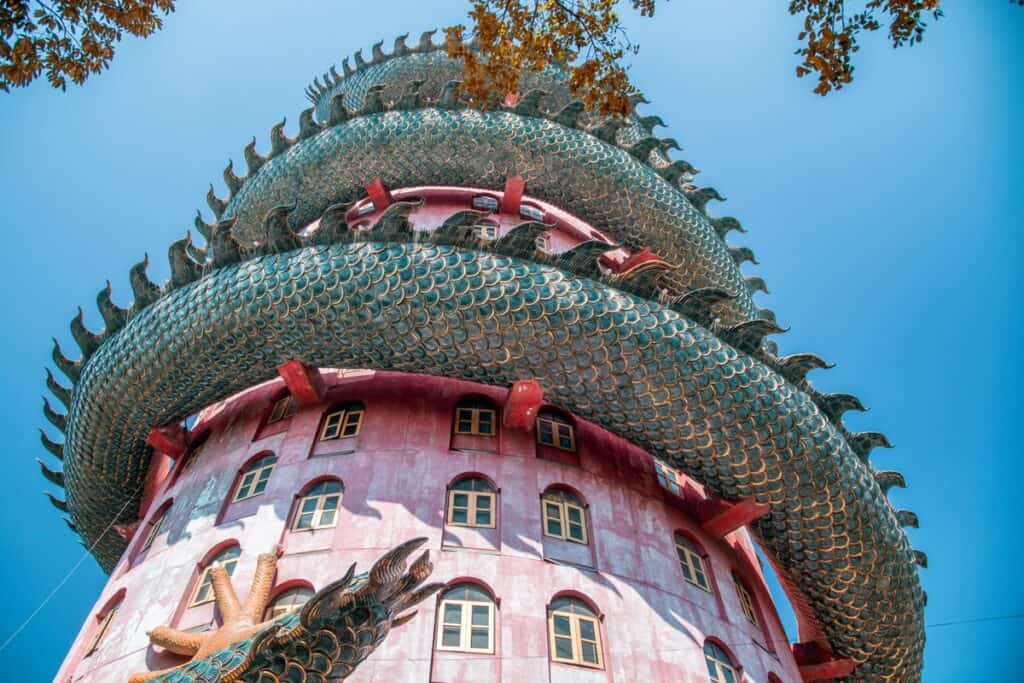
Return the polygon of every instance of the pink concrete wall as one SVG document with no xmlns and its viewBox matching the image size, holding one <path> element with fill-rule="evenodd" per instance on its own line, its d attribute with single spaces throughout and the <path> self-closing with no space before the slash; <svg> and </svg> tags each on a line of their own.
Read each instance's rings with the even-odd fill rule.
<svg viewBox="0 0 1024 683">
<path fill-rule="evenodd" d="M 681 501 L 658 486 L 650 455 L 584 421 L 576 421 L 579 466 L 539 458 L 533 433 L 501 429 L 492 452 L 454 450 L 451 429 L 454 404 L 469 394 L 488 396 L 501 408 L 507 391 L 446 379 L 390 373 L 323 371 L 329 395 L 322 405 L 299 410 L 284 429 L 260 429 L 273 399 L 280 395 L 281 381 L 254 388 L 203 412 L 193 432 L 208 435 L 187 469 L 176 468 L 156 496 L 146 521 L 173 499 L 162 533 L 143 556 L 137 553 L 149 526 L 144 522 L 96 604 L 96 615 L 123 589 L 124 599 L 101 649 L 87 658 L 82 657 L 95 629 L 95 616 L 86 623 L 58 675 L 58 681 L 124 681 L 131 672 L 174 665 L 181 659 L 150 648 L 144 631 L 162 624 L 188 629 L 213 619 L 212 605 L 186 608 L 201 562 L 217 547 L 235 541 L 243 551 L 233 580 L 243 594 L 252 576 L 257 554 L 282 545 L 276 585 L 303 581 L 318 589 L 340 576 L 353 561 L 365 570 L 385 551 L 410 538 L 425 535 L 435 563 L 434 580 L 473 578 L 491 589 L 498 600 L 494 655 L 433 652 L 436 600 L 421 605 L 416 619 L 393 632 L 350 680 L 429 683 L 500 681 L 708 681 L 701 645 L 708 636 L 727 644 L 748 683 L 765 683 L 772 672 L 785 682 L 800 680 L 745 529 L 720 540 L 709 538 L 683 511 Z M 601 612 L 605 670 L 597 671 L 549 662 L 546 607 L 555 595 L 568 591 L 584 596 Z M 463 473 L 479 473 L 500 488 L 495 530 L 481 530 L 444 525 L 448 484 Z M 589 546 L 555 542 L 542 536 L 540 494 L 551 485 L 571 486 L 587 502 Z M 345 487 L 338 526 L 314 532 L 286 533 L 295 496 L 311 481 L 324 476 L 339 478 Z M 313 449 L 322 417 L 333 404 L 359 400 L 367 407 L 360 436 L 351 443 Z M 672 533 L 679 528 L 703 545 L 716 589 L 712 595 L 685 582 L 675 554 Z M 242 464 L 266 450 L 278 458 L 264 495 L 240 503 L 226 504 Z M 761 614 L 761 628 L 746 621 L 733 586 L 732 572 L 744 573 Z"/>
</svg>

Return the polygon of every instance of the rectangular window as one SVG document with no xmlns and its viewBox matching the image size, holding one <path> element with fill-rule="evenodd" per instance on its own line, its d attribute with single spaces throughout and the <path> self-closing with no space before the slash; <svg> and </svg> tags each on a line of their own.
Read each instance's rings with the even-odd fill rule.
<svg viewBox="0 0 1024 683">
<path fill-rule="evenodd" d="M 752 598 L 746 587 L 736 580 L 734 580 L 740 604 L 745 616 L 750 623 L 757 626 L 759 622 L 758 621 Z"/>
<path fill-rule="evenodd" d="M 290 396 L 286 396 L 275 402 L 275 403 L 266 424 L 271 424 L 292 416 L 296 410 L 294 399 Z"/>
<path fill-rule="evenodd" d="M 452 490 L 449 493 L 449 514 L 448 521 L 449 525 L 484 528 L 495 528 L 494 510 L 496 495 L 492 492 L 480 492 Z"/>
<path fill-rule="evenodd" d="M 311 530 L 334 527 L 336 525 L 338 508 L 339 508 L 342 493 L 332 493 L 308 496 L 301 499 L 292 530 Z"/>
<path fill-rule="evenodd" d="M 537 438 L 539 443 L 564 450 L 571 451 L 575 450 L 574 430 L 572 425 L 564 422 L 554 420 L 543 416 L 538 418 L 537 423 Z"/>
<path fill-rule="evenodd" d="M 546 536 L 583 544 L 587 544 L 587 539 L 584 508 L 569 502 L 558 500 L 550 500 L 544 499 L 543 504 L 544 528 Z"/>
<path fill-rule="evenodd" d="M 550 645 L 552 661 L 573 664 L 593 668 L 602 668 L 602 660 L 599 634 L 599 625 L 595 619 L 583 615 L 561 612 L 551 612 L 549 618 Z"/>
<path fill-rule="evenodd" d="M 251 470 L 245 473 L 240 480 L 238 488 L 232 502 L 236 502 L 262 494 L 266 488 L 268 482 L 273 469 L 273 463 L 271 463 Z"/>
<path fill-rule="evenodd" d="M 333 440 L 343 438 L 349 438 L 359 434 L 364 411 L 362 408 L 352 408 L 332 412 L 325 417 L 320 436 L 320 441 Z"/>
<path fill-rule="evenodd" d="M 460 434 L 489 436 L 494 436 L 496 432 L 496 411 L 491 409 L 458 407 L 456 411 L 455 422 L 455 433 Z"/>
<path fill-rule="evenodd" d="M 494 603 L 446 599 L 441 602 L 441 617 L 438 627 L 438 650 L 485 653 L 493 653 Z"/>
</svg>

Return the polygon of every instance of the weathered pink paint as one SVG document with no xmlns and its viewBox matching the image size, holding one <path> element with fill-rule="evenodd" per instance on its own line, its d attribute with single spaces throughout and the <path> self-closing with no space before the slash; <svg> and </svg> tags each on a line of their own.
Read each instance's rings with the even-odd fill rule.
<svg viewBox="0 0 1024 683">
<path fill-rule="evenodd" d="M 278 424 L 264 425 L 266 415 L 284 388 L 281 379 L 261 385 L 202 411 L 191 433 L 203 441 L 168 476 L 58 673 L 57 681 L 125 681 L 131 672 L 174 665 L 182 659 L 151 647 L 144 632 L 160 624 L 189 629 L 214 620 L 213 605 L 187 606 L 201 571 L 217 552 L 235 543 L 242 551 L 233 582 L 243 591 L 251 579 L 258 554 L 281 545 L 276 592 L 299 585 L 321 588 L 356 562 L 365 570 L 383 552 L 412 537 L 427 536 L 435 564 L 434 579 L 475 581 L 493 594 L 497 603 L 494 656 L 434 651 L 436 600 L 420 607 L 417 618 L 395 630 L 350 680 L 429 683 L 508 681 L 598 682 L 635 681 L 707 682 L 702 644 L 711 637 L 731 651 L 746 683 L 765 683 L 771 674 L 788 683 L 802 679 L 776 614 L 747 531 L 737 530 L 724 541 L 707 534 L 687 512 L 688 501 L 659 487 L 650 454 L 578 418 L 574 420 L 578 453 L 570 464 L 549 458 L 552 450 L 538 446 L 532 431 L 503 429 L 482 448 L 461 449 L 452 434 L 453 408 L 467 397 L 488 398 L 500 411 L 509 390 L 447 379 L 385 372 L 322 370 L 326 397 Z M 601 616 L 605 670 L 593 670 L 549 662 L 546 608 L 558 595 L 573 595 L 590 602 Z M 446 526 L 447 488 L 466 473 L 490 480 L 499 492 L 495 529 Z M 540 496 L 549 487 L 569 489 L 586 502 L 589 544 L 584 546 L 542 536 Z M 309 532 L 288 531 L 298 496 L 311 485 L 326 478 L 343 481 L 344 495 L 337 527 Z M 333 406 L 361 401 L 366 410 L 360 435 L 354 439 L 317 443 L 323 417 Z M 672 538 L 679 530 L 703 548 L 715 591 L 708 593 L 684 581 Z M 228 503 L 241 467 L 267 451 L 278 458 L 264 494 L 238 503 Z M 732 582 L 739 575 L 753 593 L 761 626 L 746 621 Z M 84 658 L 100 617 L 119 600 L 118 608 L 102 647 Z M 167 514 L 162 530 L 146 553 L 139 549 L 160 514 Z M 703 487 L 687 481 L 687 495 L 703 494 Z"/>
</svg>

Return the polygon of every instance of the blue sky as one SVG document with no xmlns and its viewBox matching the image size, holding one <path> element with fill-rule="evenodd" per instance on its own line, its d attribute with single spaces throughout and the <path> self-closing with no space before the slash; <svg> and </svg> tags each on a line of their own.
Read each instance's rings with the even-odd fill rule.
<svg viewBox="0 0 1024 683">
<path fill-rule="evenodd" d="M 894 53 L 880 36 L 864 40 L 853 86 L 824 100 L 810 93 L 813 82 L 794 78 L 797 21 L 784 13 L 784 4 L 750 0 L 672 0 L 651 21 L 624 10 L 631 37 L 642 46 L 630 73 L 668 127 L 685 151 L 676 154 L 704 171 L 698 179 L 729 198 L 711 211 L 738 216 L 750 231 L 731 242 L 752 247 L 761 264 L 744 270 L 765 278 L 772 294 L 759 296 L 792 331 L 778 338 L 783 352 L 815 352 L 838 366 L 811 376 L 822 390 L 855 393 L 872 411 L 847 419 L 853 430 L 883 430 L 897 448 L 874 453 L 876 467 L 903 471 L 910 487 L 893 493 L 895 504 L 919 513 L 923 528 L 909 532 L 914 545 L 927 551 L 932 566 L 921 574 L 930 598 L 927 623 L 1024 613 L 1019 582 L 1022 455 L 1014 427 L 1020 402 L 1022 312 L 1015 297 L 1022 283 L 1022 79 L 1024 67 L 1024 11 L 1001 0 L 945 0 L 946 18 L 931 26 L 923 44 Z M 308 81 L 360 46 L 460 21 L 466 6 L 462 1 L 345 3 L 224 1 L 183 3 L 157 36 L 122 44 L 111 70 L 62 95 L 41 84 L 0 97 L 0 172 L 7 249 L 0 251 L 8 323 L 0 341 L 2 428 L 8 443 L 0 540 L 0 585 L 6 586 L 2 642 L 67 574 L 84 552 L 39 491 L 48 488 L 33 459 L 47 457 L 36 437 L 51 335 L 75 349 L 67 329 L 80 303 L 92 328 L 102 327 L 92 301 L 108 277 L 122 306 L 130 300 L 127 271 L 146 251 L 158 257 L 151 274 L 166 278 L 165 248 L 187 230 L 211 180 L 217 180 L 229 156 L 240 162 L 242 148 L 254 134 L 265 152 L 270 127 L 287 114 L 293 135 Z M 0 668 L 9 680 L 33 681 L 51 678 L 106 579 L 89 558 L 0 656 Z M 965 681 L 983 655 L 1001 680 L 1024 679 L 1024 664 L 1014 654 L 1024 639 L 1024 619 L 929 627 L 925 681 Z"/>
</svg>

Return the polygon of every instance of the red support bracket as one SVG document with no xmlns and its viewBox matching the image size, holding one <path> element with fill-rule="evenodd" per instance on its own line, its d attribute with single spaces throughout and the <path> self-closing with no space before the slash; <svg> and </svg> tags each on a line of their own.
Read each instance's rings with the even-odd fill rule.
<svg viewBox="0 0 1024 683">
<path fill-rule="evenodd" d="M 721 538 L 745 525 L 750 523 L 768 513 L 771 509 L 771 505 L 758 503 L 751 497 L 732 504 L 724 501 L 717 501 L 715 505 L 718 509 L 711 513 L 701 526 L 709 534 Z"/>
<path fill-rule="evenodd" d="M 393 203 L 394 199 L 391 193 L 383 183 L 380 177 L 375 177 L 365 188 L 374 206 L 375 210 L 381 211 Z"/>
<path fill-rule="evenodd" d="M 181 458 L 189 449 L 186 430 L 180 423 L 152 429 L 147 438 L 146 443 L 151 446 L 157 451 L 177 460 Z"/>
<path fill-rule="evenodd" d="M 308 407 L 318 404 L 323 400 L 325 389 L 319 370 L 307 366 L 296 358 L 281 365 L 277 368 L 297 406 L 301 408 Z"/>
<path fill-rule="evenodd" d="M 522 380 L 514 383 L 508 394 L 503 411 L 503 426 L 510 429 L 528 430 L 533 428 L 538 413 L 543 401 L 544 392 L 541 386 L 535 380 Z"/>
<path fill-rule="evenodd" d="M 519 210 L 522 199 L 525 189 L 525 181 L 523 177 L 519 175 L 513 175 L 507 177 L 505 182 L 504 191 L 500 207 L 500 212 L 506 214 L 517 214 Z"/>
<path fill-rule="evenodd" d="M 837 657 L 830 649 L 816 642 L 794 643 L 792 649 L 801 676 L 801 680 L 807 683 L 815 681 L 828 681 L 848 676 L 858 667 L 858 662 L 850 658 Z"/>
</svg>

